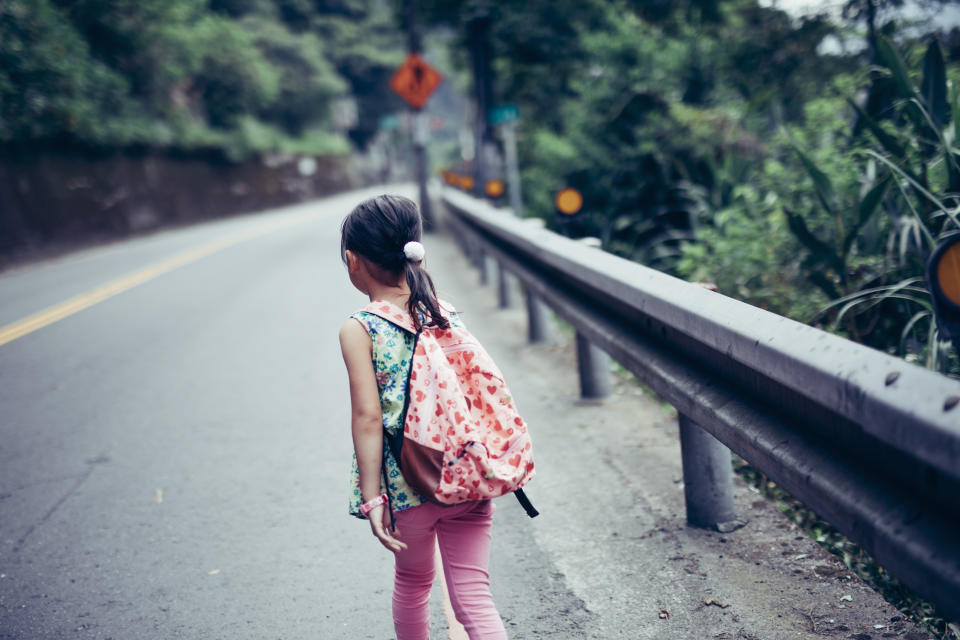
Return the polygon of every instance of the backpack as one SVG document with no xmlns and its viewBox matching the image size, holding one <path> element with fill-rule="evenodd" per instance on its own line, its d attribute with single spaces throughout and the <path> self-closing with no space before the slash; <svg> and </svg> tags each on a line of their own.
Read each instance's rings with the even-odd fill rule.
<svg viewBox="0 0 960 640">
<path fill-rule="evenodd" d="M 407 483 L 425 500 L 446 505 L 497 497 L 513 492 L 529 516 L 534 518 L 538 514 L 521 489 L 534 475 L 531 441 L 525 423 L 518 413 L 502 374 L 490 356 L 466 328 L 452 325 L 446 330 L 429 324 L 417 330 L 409 313 L 388 302 L 376 301 L 361 309 L 415 335 L 412 360 L 408 376 L 402 431 L 392 435 L 385 430 L 385 437 Z M 453 309 L 441 303 L 445 311 Z"/>
</svg>

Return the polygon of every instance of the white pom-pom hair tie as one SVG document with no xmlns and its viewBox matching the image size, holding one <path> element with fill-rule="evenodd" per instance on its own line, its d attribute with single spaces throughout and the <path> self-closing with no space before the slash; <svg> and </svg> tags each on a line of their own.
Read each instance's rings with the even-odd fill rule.
<svg viewBox="0 0 960 640">
<path fill-rule="evenodd" d="M 407 260 L 415 262 L 420 262 L 424 259 L 425 253 L 425 249 L 424 245 L 416 241 L 410 241 L 405 244 L 403 248 L 403 252 Z"/>
</svg>

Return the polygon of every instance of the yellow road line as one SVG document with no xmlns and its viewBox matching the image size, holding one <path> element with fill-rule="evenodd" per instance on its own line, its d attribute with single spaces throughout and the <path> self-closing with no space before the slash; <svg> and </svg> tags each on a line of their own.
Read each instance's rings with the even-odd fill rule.
<svg viewBox="0 0 960 640">
<path fill-rule="evenodd" d="M 448 624 L 450 640 L 469 640 L 464 627 L 455 617 L 449 595 L 449 591 L 444 576 L 441 554 L 438 545 L 435 552 L 435 566 L 437 567 L 443 595 L 443 610 Z"/>
<path fill-rule="evenodd" d="M 40 329 L 177 268 L 242 242 L 303 221 L 303 217 L 278 223 L 250 229 L 235 233 L 181 253 L 110 282 L 93 290 L 76 296 L 0 328 L 0 346 Z"/>
</svg>

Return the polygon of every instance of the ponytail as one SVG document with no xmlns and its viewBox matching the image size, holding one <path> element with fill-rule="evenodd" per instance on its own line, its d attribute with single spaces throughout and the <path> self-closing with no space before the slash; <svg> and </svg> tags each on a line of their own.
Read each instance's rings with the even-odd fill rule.
<svg viewBox="0 0 960 640">
<path fill-rule="evenodd" d="M 425 269 L 421 266 L 421 262 L 407 259 L 404 266 L 404 274 L 410 293 L 407 305 L 408 310 L 412 317 L 417 330 L 421 330 L 420 312 L 424 313 L 429 317 L 428 324 L 447 330 L 450 326 L 449 320 L 443 315 L 432 279 Z"/>
<path fill-rule="evenodd" d="M 416 204 L 410 199 L 395 195 L 381 195 L 364 201 L 357 205 L 344 220 L 341 227 L 341 254 L 346 264 L 346 250 L 355 251 L 391 277 L 385 277 L 382 281 L 394 283 L 396 278 L 402 275 L 405 279 L 410 291 L 407 308 L 417 329 L 422 328 L 421 316 L 426 316 L 426 324 L 448 330 L 450 326 L 448 318 L 444 316 L 431 278 L 422 265 L 424 248 L 419 242 L 422 232 L 422 221 Z M 408 254 L 407 245 L 414 245 Z"/>
</svg>

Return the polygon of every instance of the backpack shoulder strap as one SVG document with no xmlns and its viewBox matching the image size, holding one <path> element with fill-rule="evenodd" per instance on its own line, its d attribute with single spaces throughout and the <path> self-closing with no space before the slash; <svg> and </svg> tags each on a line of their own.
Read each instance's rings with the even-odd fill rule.
<svg viewBox="0 0 960 640">
<path fill-rule="evenodd" d="M 362 308 L 357 312 L 366 312 L 377 316 L 414 334 L 419 333 L 414 325 L 413 320 L 410 314 L 407 310 L 387 301 L 381 300 L 375 300 Z M 445 316 L 451 316 L 458 318 L 457 312 L 453 305 L 443 300 L 438 300 L 441 310 Z"/>
<path fill-rule="evenodd" d="M 395 325 L 412 333 L 416 334 L 417 332 L 412 319 L 408 311 L 399 307 L 392 303 L 382 300 L 378 300 L 370 303 L 359 310 L 359 311 L 373 314 Z"/>
</svg>

